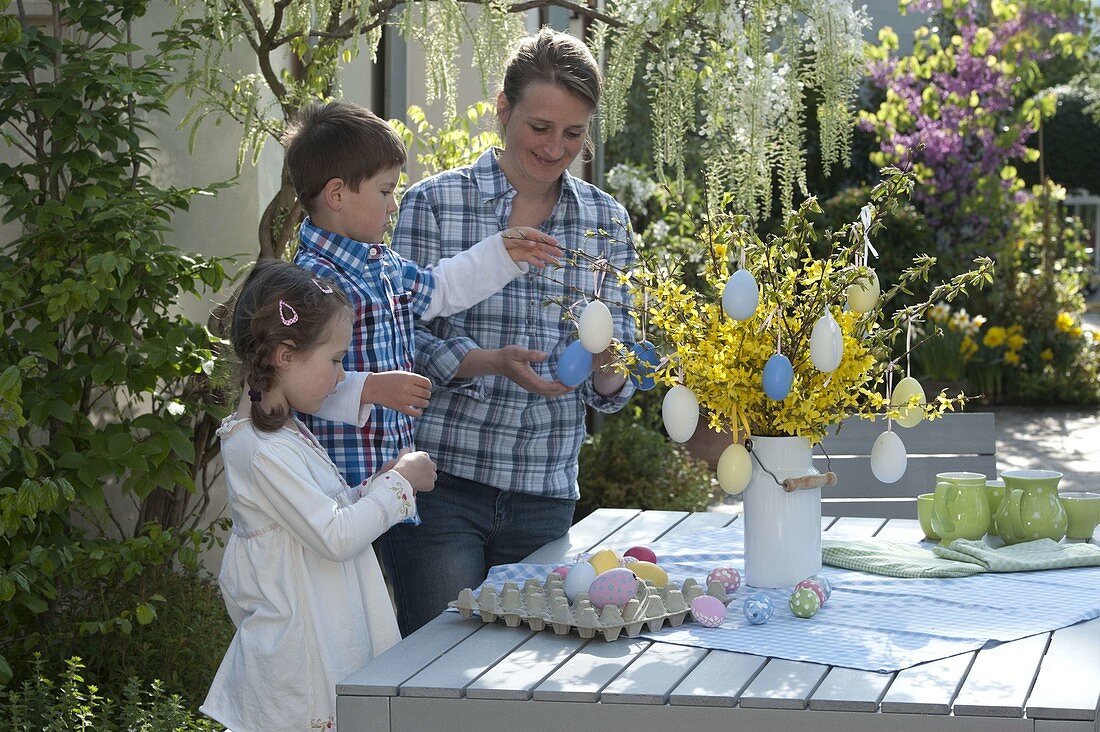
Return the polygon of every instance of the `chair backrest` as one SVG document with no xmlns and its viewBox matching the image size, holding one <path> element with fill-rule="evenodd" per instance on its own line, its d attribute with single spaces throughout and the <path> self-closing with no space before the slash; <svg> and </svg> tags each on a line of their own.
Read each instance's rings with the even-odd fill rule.
<svg viewBox="0 0 1100 732">
<path fill-rule="evenodd" d="M 906 472 L 900 480 L 892 484 L 880 483 L 870 470 L 870 452 L 875 440 L 886 428 L 885 420 L 850 419 L 831 429 L 825 441 L 814 448 L 814 466 L 823 472 L 828 469 L 837 474 L 837 485 L 822 489 L 822 514 L 829 515 L 916 518 L 916 496 L 934 489 L 936 473 L 952 471 L 968 471 L 980 473 L 992 478 L 996 476 L 996 441 L 994 413 L 949 413 L 934 421 L 923 421 L 911 429 L 893 427 L 905 445 L 908 457 Z"/>
</svg>

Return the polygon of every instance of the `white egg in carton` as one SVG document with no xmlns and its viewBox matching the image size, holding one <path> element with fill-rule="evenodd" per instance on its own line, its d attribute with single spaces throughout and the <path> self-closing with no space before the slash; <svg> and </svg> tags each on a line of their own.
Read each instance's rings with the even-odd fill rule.
<svg viewBox="0 0 1100 732">
<path fill-rule="evenodd" d="M 600 632 L 607 642 L 616 640 L 624 630 L 627 637 L 637 637 L 646 627 L 651 633 L 659 630 L 667 620 L 672 627 L 680 626 L 691 613 L 691 601 L 704 594 L 712 595 L 725 604 L 731 600 L 719 582 L 710 582 L 706 591 L 693 579 L 689 578 L 678 588 L 673 582 L 659 589 L 649 582 L 639 580 L 636 595 L 621 608 L 609 603 L 599 612 L 584 592 L 580 592 L 572 604 L 566 596 L 560 575 L 552 572 L 541 585 L 535 578 L 527 579 L 521 590 L 515 582 L 506 582 L 499 593 L 495 586 L 487 583 L 481 587 L 476 597 L 472 589 L 466 587 L 449 606 L 457 608 L 462 617 L 469 618 L 476 612 L 485 623 L 503 620 L 508 627 L 518 627 L 524 622 L 534 631 L 541 631 L 549 627 L 557 634 L 564 635 L 576 629 L 581 638 L 590 639 Z"/>
</svg>

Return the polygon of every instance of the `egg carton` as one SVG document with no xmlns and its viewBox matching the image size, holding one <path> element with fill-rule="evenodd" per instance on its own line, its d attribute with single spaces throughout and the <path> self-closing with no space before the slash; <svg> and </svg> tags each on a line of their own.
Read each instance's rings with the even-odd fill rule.
<svg viewBox="0 0 1100 732">
<path fill-rule="evenodd" d="M 527 579 L 521 589 L 515 582 L 506 582 L 501 590 L 488 583 L 482 586 L 476 596 L 471 588 L 463 589 L 456 600 L 448 603 L 467 619 L 477 613 L 485 623 L 501 620 L 509 627 L 518 627 L 523 623 L 536 632 L 550 628 L 558 635 L 566 635 L 575 629 L 582 639 L 591 639 L 599 632 L 608 643 L 615 640 L 623 633 L 632 639 L 648 628 L 650 633 L 661 629 L 666 621 L 673 627 L 679 627 L 691 614 L 691 604 L 694 599 L 708 593 L 728 605 L 730 599 L 719 582 L 711 582 L 705 591 L 693 578 L 687 578 L 679 588 L 673 582 L 659 588 L 650 582 L 639 580 L 636 594 L 622 608 L 610 603 L 598 611 L 584 592 L 578 593 L 574 602 L 569 603 L 560 575 L 551 572 L 542 583 L 534 578 Z"/>
</svg>

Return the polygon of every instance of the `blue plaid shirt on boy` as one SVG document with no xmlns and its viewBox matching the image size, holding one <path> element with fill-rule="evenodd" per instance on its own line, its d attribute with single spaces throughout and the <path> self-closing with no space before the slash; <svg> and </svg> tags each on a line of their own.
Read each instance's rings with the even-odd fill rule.
<svg viewBox="0 0 1100 732">
<path fill-rule="evenodd" d="M 353 309 L 353 334 L 344 365 L 346 370 L 376 372 L 413 369 L 414 322 L 429 306 L 434 289 L 434 276 L 430 270 L 400 257 L 389 247 L 382 244 L 367 244 L 318 228 L 307 218 L 301 226 L 299 247 L 294 262 L 317 275 L 334 279 L 346 293 Z M 401 448 L 414 446 L 412 417 L 374 404 L 365 426 L 360 428 L 302 414 L 303 421 L 324 447 L 350 486 L 355 486 L 378 470 L 386 461 L 396 458 Z"/>
<path fill-rule="evenodd" d="M 607 413 L 623 408 L 635 388 L 629 381 L 618 394 L 607 398 L 594 390 L 591 376 L 571 393 L 550 399 L 526 391 L 507 378 L 493 375 L 460 381 L 454 378 L 462 358 L 473 348 L 495 349 L 513 344 L 550 353 L 547 361 L 531 365 L 539 377 L 556 380 L 558 359 L 577 328 L 564 317 L 560 305 L 593 296 L 596 279 L 587 260 L 579 259 L 560 268 L 533 269 L 510 283 L 500 292 L 465 311 L 416 327 L 415 369 L 431 379 L 434 386 L 430 404 L 417 423 L 417 448 L 428 451 L 442 471 L 501 489 L 557 498 L 577 499 L 577 457 L 584 438 L 585 404 Z M 422 264 L 455 255 L 489 235 L 507 229 L 515 192 L 498 166 L 498 148 L 484 153 L 473 165 L 452 170 L 415 184 L 403 196 L 393 239 L 395 250 Z M 611 196 L 565 172 L 557 204 L 540 230 L 555 237 L 565 249 L 582 250 L 592 257 L 603 257 L 620 270 L 629 269 L 635 261 L 627 212 Z M 613 273 L 603 279 L 599 297 L 612 309 L 615 337 L 627 344 L 634 342 L 634 321 L 628 309 L 630 294 Z M 585 236 L 600 229 L 610 235 Z"/>
</svg>

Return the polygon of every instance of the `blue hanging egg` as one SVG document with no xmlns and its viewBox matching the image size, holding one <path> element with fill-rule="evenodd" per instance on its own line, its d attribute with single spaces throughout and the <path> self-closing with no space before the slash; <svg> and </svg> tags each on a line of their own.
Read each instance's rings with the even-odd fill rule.
<svg viewBox="0 0 1100 732">
<path fill-rule="evenodd" d="M 735 320 L 742 321 L 752 317 L 756 310 L 759 302 L 759 290 L 757 282 L 752 274 L 746 269 L 739 269 L 730 276 L 724 288 L 722 298 L 723 308 L 728 315 Z"/>
<path fill-rule="evenodd" d="M 631 369 L 630 379 L 638 390 L 647 391 L 655 387 L 655 378 L 656 370 L 660 363 L 660 358 L 655 346 L 647 340 L 643 340 L 634 344 L 631 348 L 638 361 Z"/>
<path fill-rule="evenodd" d="M 563 351 L 558 363 L 557 371 L 559 381 L 570 387 L 575 387 L 582 383 L 592 369 L 593 359 L 593 354 L 586 349 L 580 340 L 573 342 Z"/>
<path fill-rule="evenodd" d="M 763 388 L 767 396 L 772 400 L 781 401 L 787 397 L 793 383 L 793 367 L 788 358 L 780 353 L 776 353 L 766 363 L 763 373 Z"/>
</svg>

